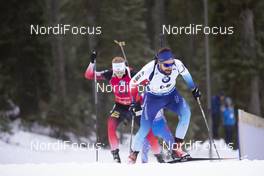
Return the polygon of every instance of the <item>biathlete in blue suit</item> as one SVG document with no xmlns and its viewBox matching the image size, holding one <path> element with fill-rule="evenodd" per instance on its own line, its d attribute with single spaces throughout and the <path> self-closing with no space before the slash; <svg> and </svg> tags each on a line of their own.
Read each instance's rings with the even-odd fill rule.
<svg viewBox="0 0 264 176">
<path fill-rule="evenodd" d="M 158 112 L 162 109 L 167 109 L 177 114 L 179 119 L 179 122 L 176 128 L 174 141 L 178 144 L 177 147 L 172 150 L 175 158 L 191 157 L 188 153 L 184 152 L 181 147 L 189 125 L 191 113 L 189 106 L 185 100 L 178 92 L 175 87 L 176 83 L 176 79 L 179 74 L 183 77 L 189 88 L 192 92 L 196 100 L 201 94 L 198 88 L 193 81 L 192 77 L 188 70 L 181 61 L 175 58 L 172 52 L 169 48 L 162 48 L 156 55 L 156 59 L 152 61 L 147 64 L 131 79 L 130 83 L 130 87 L 132 90 L 138 86 L 142 82 L 147 80 L 149 82 L 146 86 L 146 92 L 143 105 L 143 110 L 141 118 L 141 126 L 136 134 L 132 148 L 132 151 L 129 156 L 129 163 L 135 163 L 139 152 L 143 145 L 144 139 L 150 130 L 153 126 L 153 122 Z"/>
</svg>

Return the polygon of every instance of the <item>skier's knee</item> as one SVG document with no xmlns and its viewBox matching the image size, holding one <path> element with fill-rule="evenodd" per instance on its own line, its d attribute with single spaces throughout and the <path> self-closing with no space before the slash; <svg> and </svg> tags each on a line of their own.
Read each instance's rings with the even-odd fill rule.
<svg viewBox="0 0 264 176">
<path fill-rule="evenodd" d="M 138 133 L 145 137 L 147 136 L 150 130 L 150 127 L 149 126 L 145 126 L 145 127 L 140 126 Z"/>
</svg>

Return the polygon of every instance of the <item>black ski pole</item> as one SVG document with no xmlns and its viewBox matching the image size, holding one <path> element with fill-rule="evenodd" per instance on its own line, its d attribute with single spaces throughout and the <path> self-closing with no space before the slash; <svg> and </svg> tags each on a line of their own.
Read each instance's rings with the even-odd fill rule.
<svg viewBox="0 0 264 176">
<path fill-rule="evenodd" d="M 99 155 L 98 146 L 97 146 L 99 142 L 98 129 L 98 121 L 97 116 L 98 118 L 97 114 L 98 116 L 97 106 L 98 102 L 97 89 L 97 83 L 96 68 L 96 57 L 94 60 L 94 95 L 95 111 L 95 116 L 96 124 L 95 122 L 96 136 L 96 143 L 95 147 L 96 151 L 96 162 L 100 161 L 99 160 Z M 94 52 L 92 53 L 96 55 L 96 51 L 92 51 Z"/>
<path fill-rule="evenodd" d="M 215 150 L 217 154 L 218 158 L 220 158 L 220 156 L 216 147 L 214 140 L 211 135 L 210 129 L 208 123 L 203 109 L 199 98 L 198 96 L 197 101 L 197 102 L 201 111 L 205 124 L 208 132 L 209 138 L 210 143 L 213 143 Z"/>
<path fill-rule="evenodd" d="M 131 125 L 130 136 L 129 149 L 129 153 L 133 152 L 132 151 L 132 139 L 133 135 L 134 125 L 135 113 L 134 109 L 129 110 L 131 111 L 132 115 Z"/>
</svg>

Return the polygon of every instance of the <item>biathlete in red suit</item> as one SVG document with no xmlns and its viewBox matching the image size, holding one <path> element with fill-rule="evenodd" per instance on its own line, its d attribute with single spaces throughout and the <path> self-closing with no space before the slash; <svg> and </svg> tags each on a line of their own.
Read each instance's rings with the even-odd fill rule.
<svg viewBox="0 0 264 176">
<path fill-rule="evenodd" d="M 94 74 L 94 61 L 96 57 L 96 52 L 93 52 L 91 56 L 91 61 L 85 73 L 85 78 L 89 80 L 93 80 L 96 73 L 97 80 L 108 80 L 112 88 L 115 98 L 115 102 L 114 106 L 109 115 L 107 123 L 108 129 L 108 138 L 110 145 L 114 161 L 121 163 L 121 160 L 119 154 L 119 141 L 116 132 L 118 125 L 126 119 L 126 120 L 130 121 L 132 118 L 132 113 L 128 110 L 132 102 L 132 98 L 129 87 L 129 83 L 131 79 L 136 73 L 128 67 L 126 65 L 125 60 L 121 57 L 114 57 L 112 61 L 112 69 L 110 70 L 97 71 Z M 149 142 L 152 150 L 158 161 L 159 162 L 164 162 L 164 161 L 160 153 L 161 151 L 158 141 L 154 136 L 151 130 L 146 137 Z M 139 96 L 135 98 L 136 102 L 135 111 L 136 116 L 135 121 L 136 124 L 140 125 L 141 110 L 140 100 Z"/>
</svg>

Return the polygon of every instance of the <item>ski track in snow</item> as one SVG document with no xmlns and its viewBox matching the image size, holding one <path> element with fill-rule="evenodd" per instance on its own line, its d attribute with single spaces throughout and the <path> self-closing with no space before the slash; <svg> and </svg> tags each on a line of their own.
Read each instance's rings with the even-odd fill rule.
<svg viewBox="0 0 264 176">
<path fill-rule="evenodd" d="M 250 175 L 254 176 L 263 175 L 264 161 L 222 161 L 206 162 L 193 162 L 174 164 L 159 164 L 155 163 L 130 165 L 126 164 L 95 163 L 79 163 L 45 164 L 28 164 L 16 165 L 18 164 L 2 165 L 0 167 L 0 175 L 3 176 L 16 176 L 14 175 L 24 176 L 35 175 L 33 176 L 62 175 L 68 176 L 101 175 L 128 176 L 145 175 L 178 175 L 196 175 L 194 176 L 200 175 L 205 176 L 209 175 L 220 176 L 235 175 L 246 176 Z"/>
<path fill-rule="evenodd" d="M 56 139 L 42 135 L 19 130 L 16 130 L 13 135 L 1 134 L 0 145 L 0 176 L 30 176 L 65 175 L 67 176 L 98 175 L 131 176 L 146 175 L 190 175 L 214 176 L 223 175 L 227 176 L 232 174 L 241 176 L 248 175 L 256 176 L 261 175 L 264 169 L 264 160 L 248 160 L 204 161 L 197 161 L 173 164 L 160 164 L 156 162 L 151 152 L 149 153 L 150 161 L 148 164 L 140 164 L 140 155 L 137 164 L 133 165 L 126 164 L 128 153 L 128 140 L 120 147 L 120 153 L 123 163 L 119 164 L 113 163 L 111 154 L 109 150 L 103 149 L 99 151 L 99 162 L 95 164 L 95 151 L 92 149 L 74 149 L 67 147 L 62 150 L 49 150 L 37 151 L 32 148 L 32 142 L 50 143 L 63 142 Z M 192 156 L 201 157 L 207 157 L 208 153 L 208 150 L 202 150 L 202 145 L 207 145 L 205 143 L 197 147 L 198 149 L 190 152 Z M 239 152 L 228 149 L 223 151 L 219 151 L 222 157 L 237 157 Z M 224 141 L 220 140 L 216 141 L 216 145 L 223 145 Z"/>
</svg>

